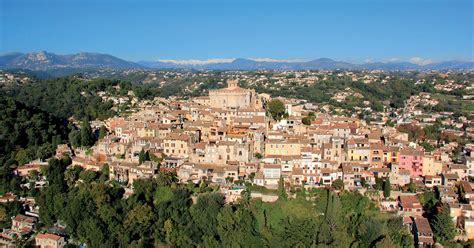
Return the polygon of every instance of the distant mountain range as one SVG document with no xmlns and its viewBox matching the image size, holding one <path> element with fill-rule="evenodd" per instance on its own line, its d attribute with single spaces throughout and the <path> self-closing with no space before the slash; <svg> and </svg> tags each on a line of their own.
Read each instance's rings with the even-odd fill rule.
<svg viewBox="0 0 474 248">
<path fill-rule="evenodd" d="M 0 68 L 17 69 L 17 68 L 33 70 L 50 70 L 68 68 L 114 68 L 118 69 L 135 68 L 142 68 L 145 66 L 132 62 L 126 61 L 110 55 L 104 54 L 83 52 L 69 55 L 58 55 L 44 51 L 33 53 L 12 53 L 0 55 Z"/>
<path fill-rule="evenodd" d="M 182 63 L 166 61 L 148 61 L 130 62 L 107 54 L 91 53 L 86 52 L 68 55 L 59 55 L 44 51 L 33 53 L 11 53 L 0 55 L 0 68 L 7 69 L 13 69 L 17 68 L 41 71 L 64 69 L 91 68 L 135 69 L 199 69 L 222 70 L 254 70 L 263 69 L 286 70 L 347 69 L 392 70 L 423 70 L 434 69 L 438 70 L 453 69 L 474 69 L 474 62 L 470 61 L 447 61 L 422 65 L 406 62 L 382 62 L 358 64 L 351 63 L 324 58 L 303 62 L 289 62 L 259 61 L 248 59 L 239 58 L 229 62 L 199 63 Z"/>
<path fill-rule="evenodd" d="M 434 69 L 438 70 L 453 69 L 474 69 L 474 62 L 464 61 L 448 61 L 423 65 L 406 62 L 389 62 L 385 63 L 381 62 L 371 63 L 357 64 L 334 60 L 326 58 L 322 58 L 305 62 L 269 62 L 238 58 L 231 62 L 200 64 L 184 64 L 168 62 L 154 61 L 139 61 L 139 63 L 149 68 L 166 69 L 203 69 L 226 70 L 254 70 L 263 69 L 286 70 L 314 70 L 319 69 L 323 70 L 336 69 L 357 69 L 380 70 L 425 70 Z"/>
</svg>

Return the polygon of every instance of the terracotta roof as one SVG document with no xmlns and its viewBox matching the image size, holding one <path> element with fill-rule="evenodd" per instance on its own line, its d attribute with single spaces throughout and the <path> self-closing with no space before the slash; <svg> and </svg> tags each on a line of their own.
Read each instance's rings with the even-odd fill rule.
<svg viewBox="0 0 474 248">
<path fill-rule="evenodd" d="M 416 217 L 414 218 L 418 233 L 421 233 L 426 234 L 422 236 L 425 236 L 427 234 L 432 234 L 432 231 L 430 227 L 429 223 L 427 219 L 423 217 Z"/>
<path fill-rule="evenodd" d="M 418 200 L 416 196 L 412 195 L 404 195 L 406 196 L 400 195 L 399 198 L 400 203 L 404 209 L 407 208 L 420 208 L 422 207 Z"/>
<path fill-rule="evenodd" d="M 14 217 L 15 222 L 16 221 L 23 222 L 33 223 L 35 222 L 35 218 L 27 216 L 20 214 L 19 214 Z"/>
<path fill-rule="evenodd" d="M 37 234 L 36 237 L 38 239 L 49 239 L 57 241 L 62 238 L 60 237 L 62 236 L 54 235 L 56 234 L 44 233 L 45 234 L 41 233 L 39 234 Z"/>
</svg>

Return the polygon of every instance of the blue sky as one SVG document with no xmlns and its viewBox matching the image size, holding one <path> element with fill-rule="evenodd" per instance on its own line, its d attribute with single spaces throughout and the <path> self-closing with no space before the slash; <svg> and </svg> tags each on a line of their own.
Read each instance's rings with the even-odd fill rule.
<svg viewBox="0 0 474 248">
<path fill-rule="evenodd" d="M 473 60 L 473 0 L 338 0 L 314 1 L 247 0 L 145 1 L 135 0 L 119 1 L 97 0 L 93 1 L 61 0 L 0 0 L 0 53 L 16 51 L 25 52 L 45 50 L 61 54 L 75 53 L 82 51 L 106 53 L 130 60 L 236 58 L 311 59 L 325 57 L 355 62 L 399 60 L 409 60 L 416 57 L 420 63 L 431 60 L 436 61 L 452 59 Z"/>
</svg>

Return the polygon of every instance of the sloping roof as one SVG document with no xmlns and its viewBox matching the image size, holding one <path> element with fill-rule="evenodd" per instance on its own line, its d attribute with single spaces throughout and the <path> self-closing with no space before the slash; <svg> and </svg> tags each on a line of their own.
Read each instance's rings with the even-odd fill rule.
<svg viewBox="0 0 474 248">
<path fill-rule="evenodd" d="M 63 237 L 54 234 L 46 233 L 39 233 L 41 234 L 37 234 L 36 237 L 38 239 L 48 239 L 57 241 Z"/>
<path fill-rule="evenodd" d="M 432 234 L 432 232 L 431 228 L 427 219 L 423 217 L 415 217 L 415 222 L 418 232 L 419 233 L 428 234 Z"/>
<path fill-rule="evenodd" d="M 402 195 L 398 197 L 400 198 L 399 199 L 400 203 L 404 209 L 407 208 L 421 208 L 421 205 L 418 200 L 416 196 L 412 195 Z"/>
</svg>

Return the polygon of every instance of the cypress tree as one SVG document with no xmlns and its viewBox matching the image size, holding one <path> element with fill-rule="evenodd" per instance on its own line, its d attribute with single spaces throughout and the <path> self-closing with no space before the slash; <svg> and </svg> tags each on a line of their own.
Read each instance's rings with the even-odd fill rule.
<svg viewBox="0 0 474 248">
<path fill-rule="evenodd" d="M 452 219 L 450 215 L 450 208 L 448 204 L 443 204 L 441 208 L 435 216 L 435 217 L 432 224 L 434 234 L 437 241 L 449 241 L 454 239 L 455 235 L 455 226 Z"/>
<path fill-rule="evenodd" d="M 383 183 L 383 194 L 385 198 L 389 198 L 391 194 L 391 183 L 389 178 L 387 178 Z"/>
</svg>

